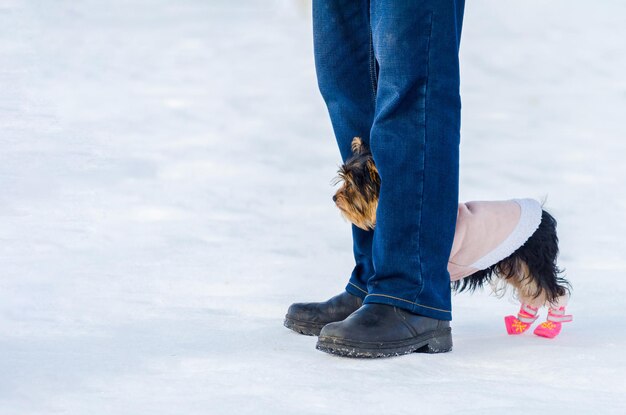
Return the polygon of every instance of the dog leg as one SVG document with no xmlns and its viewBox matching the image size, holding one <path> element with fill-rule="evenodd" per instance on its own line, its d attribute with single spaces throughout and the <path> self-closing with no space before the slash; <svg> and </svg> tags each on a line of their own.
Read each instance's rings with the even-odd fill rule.
<svg viewBox="0 0 626 415">
<path fill-rule="evenodd" d="M 517 316 L 510 315 L 505 317 L 505 324 L 507 331 L 509 335 L 514 335 L 521 334 L 528 330 L 538 317 L 538 308 L 534 307 L 529 304 L 522 303 L 522 304 L 518 313 Z"/>
<path fill-rule="evenodd" d="M 560 332 L 562 327 L 562 323 L 567 322 L 571 322 L 574 316 L 565 314 L 566 302 L 566 298 L 562 296 L 556 304 L 550 305 L 549 312 L 546 321 L 541 324 L 534 330 L 534 334 L 542 337 L 553 338 L 557 336 Z"/>
</svg>

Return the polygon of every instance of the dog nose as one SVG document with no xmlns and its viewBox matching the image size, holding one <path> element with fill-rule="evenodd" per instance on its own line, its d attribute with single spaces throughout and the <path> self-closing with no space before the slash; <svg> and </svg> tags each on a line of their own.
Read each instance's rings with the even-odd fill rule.
<svg viewBox="0 0 626 415">
<path fill-rule="evenodd" d="M 333 195 L 332 198 L 333 202 L 336 202 L 337 199 L 336 195 Z"/>
</svg>

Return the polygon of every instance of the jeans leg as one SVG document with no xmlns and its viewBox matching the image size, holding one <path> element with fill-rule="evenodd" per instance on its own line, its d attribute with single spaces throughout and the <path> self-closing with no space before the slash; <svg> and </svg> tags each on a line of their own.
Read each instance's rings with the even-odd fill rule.
<svg viewBox="0 0 626 415">
<path fill-rule="evenodd" d="M 457 213 L 460 123 L 459 68 L 458 53 L 464 0 L 413 0 L 409 1 L 371 0 L 371 23 L 375 55 L 380 69 L 378 80 L 375 114 L 370 136 L 370 147 L 381 177 L 381 187 L 373 245 L 373 259 L 375 274 L 368 280 L 368 294 L 364 303 L 383 303 L 397 306 L 418 314 L 443 320 L 451 320 L 450 281 L 447 264 L 453 240 Z"/>
<path fill-rule="evenodd" d="M 313 22 L 315 65 L 319 88 L 327 106 L 336 139 L 344 162 L 351 154 L 351 142 L 353 137 L 360 136 L 368 145 L 374 114 L 376 83 L 376 70 L 373 52 L 369 19 L 369 0 L 313 0 Z M 367 281 L 374 273 L 372 258 L 372 243 L 373 231 L 365 231 L 352 224 L 353 250 L 356 263 L 346 290 L 352 294 L 363 298 L 367 293 Z"/>
</svg>

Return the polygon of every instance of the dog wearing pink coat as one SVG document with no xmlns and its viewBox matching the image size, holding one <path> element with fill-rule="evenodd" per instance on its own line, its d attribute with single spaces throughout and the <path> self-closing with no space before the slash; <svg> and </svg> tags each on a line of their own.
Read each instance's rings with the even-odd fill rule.
<svg viewBox="0 0 626 415">
<path fill-rule="evenodd" d="M 535 335 L 552 338 L 559 334 L 563 322 L 571 321 L 573 316 L 565 314 L 570 284 L 561 276 L 561 272 L 556 263 L 558 252 L 558 239 L 556 233 L 556 221 L 547 211 L 543 210 L 539 202 L 532 199 L 515 199 L 507 201 L 473 201 L 459 204 L 454 240 L 448 265 L 453 287 L 459 291 L 469 288 L 474 289 L 486 282 L 493 282 L 493 277 L 497 276 L 515 288 L 521 306 L 517 316 L 505 316 L 505 325 L 509 334 L 520 334 L 528 330 L 537 318 L 539 308 L 545 305 L 549 309 L 547 319 L 534 330 Z"/>
<path fill-rule="evenodd" d="M 557 265 L 558 243 L 555 218 L 544 210 L 538 201 L 531 199 L 514 199 L 502 201 L 472 201 L 459 204 L 454 238 L 448 264 L 452 287 L 455 291 L 473 290 L 487 283 L 497 286 L 497 278 L 514 287 L 521 304 L 519 313 L 504 318 L 507 334 L 515 335 L 525 333 L 537 319 L 540 307 L 548 307 L 547 319 L 534 330 L 534 334 L 551 339 L 560 334 L 562 323 L 572 321 L 572 316 L 564 314 L 571 287 Z M 364 230 L 374 229 L 376 221 L 375 215 L 380 187 L 380 178 L 371 154 L 360 138 L 355 137 L 352 143 L 353 155 L 340 167 L 336 182 L 342 184 L 332 198 L 345 218 Z"/>
</svg>

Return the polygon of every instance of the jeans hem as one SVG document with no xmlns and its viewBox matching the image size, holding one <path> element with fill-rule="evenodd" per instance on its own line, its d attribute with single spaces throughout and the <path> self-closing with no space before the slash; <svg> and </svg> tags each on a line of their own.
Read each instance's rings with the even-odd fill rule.
<svg viewBox="0 0 626 415">
<path fill-rule="evenodd" d="M 362 288 L 355 284 L 351 282 L 349 282 L 346 287 L 345 289 L 348 293 L 363 299 L 368 295 L 367 291 L 362 289 Z"/>
</svg>

